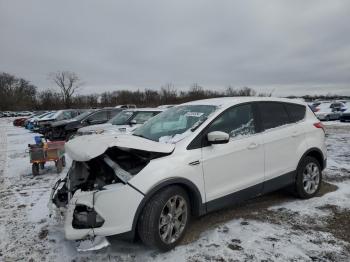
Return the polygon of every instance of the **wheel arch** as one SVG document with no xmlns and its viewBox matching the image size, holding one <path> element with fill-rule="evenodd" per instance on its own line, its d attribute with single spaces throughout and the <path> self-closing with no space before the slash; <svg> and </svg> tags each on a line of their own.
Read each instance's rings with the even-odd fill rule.
<svg viewBox="0 0 350 262">
<path fill-rule="evenodd" d="M 156 185 L 149 190 L 145 195 L 138 207 L 135 214 L 133 220 L 131 234 L 134 239 L 136 235 L 137 224 L 143 209 L 146 204 L 156 193 L 165 188 L 171 186 L 180 186 L 184 188 L 189 197 L 191 206 L 191 214 L 195 216 L 199 216 L 206 213 L 206 208 L 205 204 L 203 204 L 201 195 L 199 190 L 194 183 L 187 179 L 183 178 L 171 178 Z"/>
<path fill-rule="evenodd" d="M 323 152 L 318 148 L 314 147 L 307 150 L 302 156 L 299 161 L 298 166 L 299 167 L 302 161 L 306 156 L 310 156 L 315 158 L 319 163 L 321 167 L 321 171 L 322 170 L 326 168 L 326 160 L 325 160 Z"/>
</svg>

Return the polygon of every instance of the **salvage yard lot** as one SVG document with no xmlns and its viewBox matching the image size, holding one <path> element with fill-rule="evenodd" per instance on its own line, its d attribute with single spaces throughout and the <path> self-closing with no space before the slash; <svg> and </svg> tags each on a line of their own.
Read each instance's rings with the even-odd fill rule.
<svg viewBox="0 0 350 262">
<path fill-rule="evenodd" d="M 350 125 L 337 122 L 327 122 L 328 167 L 324 172 L 324 184 L 318 197 L 308 200 L 299 200 L 284 192 L 278 192 L 246 202 L 242 205 L 209 214 L 193 221 L 182 244 L 168 253 L 160 253 L 144 246 L 138 242 L 134 243 L 122 242 L 112 237 L 108 239 L 112 245 L 102 250 L 82 253 L 77 252 L 74 242 L 64 240 L 62 221 L 55 216 L 50 217 L 47 205 L 51 187 L 58 177 L 54 164 L 48 164 L 45 174 L 36 177 L 32 176 L 28 156 L 25 151 L 28 143 L 33 143 L 34 134 L 22 128 L 12 126 L 12 119 L 0 119 L 0 261 L 96 261 L 100 260 L 119 261 L 257 261 L 265 260 L 270 261 L 350 261 Z M 61 176 L 68 171 L 70 161 L 67 157 L 67 166 Z"/>
</svg>

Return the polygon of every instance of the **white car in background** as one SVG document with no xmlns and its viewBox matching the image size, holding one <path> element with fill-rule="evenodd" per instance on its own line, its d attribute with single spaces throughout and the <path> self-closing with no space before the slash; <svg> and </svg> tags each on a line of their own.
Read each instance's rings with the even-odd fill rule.
<svg viewBox="0 0 350 262">
<path fill-rule="evenodd" d="M 332 120 L 337 120 L 340 118 L 341 112 L 338 108 L 337 105 L 341 103 L 329 102 L 321 102 L 319 105 L 314 108 L 314 112 L 318 119 L 321 120 L 327 121 Z"/>
<path fill-rule="evenodd" d="M 94 125 L 88 126 L 78 129 L 76 136 L 106 133 L 130 133 L 150 119 L 165 110 L 164 109 L 156 108 L 136 108 L 134 109 L 126 109 L 119 113 L 113 118 L 104 124 Z"/>
<path fill-rule="evenodd" d="M 66 143 L 66 152 L 74 160 L 66 178 L 57 182 L 52 194 L 52 199 L 57 207 L 67 207 L 65 218 L 65 235 L 67 239 L 81 239 L 97 236 L 121 235 L 133 237 L 137 234 L 145 244 L 163 250 L 169 250 L 176 246 L 184 235 L 189 223 L 191 216 L 199 216 L 281 188 L 288 187 L 300 198 L 310 198 L 316 195 L 322 183 L 322 171 L 326 165 L 325 133 L 322 125 L 305 103 L 287 99 L 273 98 L 248 97 L 244 98 L 223 98 L 200 100 L 176 106 L 161 113 L 148 121 L 131 134 L 79 136 Z"/>
<path fill-rule="evenodd" d="M 341 122 L 345 122 L 350 121 L 350 101 L 344 101 L 343 104 L 344 102 L 345 107 L 341 114 L 340 119 Z"/>
</svg>

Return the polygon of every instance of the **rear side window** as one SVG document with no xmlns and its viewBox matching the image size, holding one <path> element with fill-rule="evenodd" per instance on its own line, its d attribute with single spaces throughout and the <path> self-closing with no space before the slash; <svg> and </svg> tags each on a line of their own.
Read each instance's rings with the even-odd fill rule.
<svg viewBox="0 0 350 262">
<path fill-rule="evenodd" d="M 284 125 L 289 123 L 289 119 L 288 114 L 283 104 L 278 102 L 260 102 L 259 105 L 259 109 L 263 128 L 266 130 Z"/>
<path fill-rule="evenodd" d="M 287 103 L 285 105 L 288 112 L 290 118 L 290 122 L 293 123 L 303 120 L 305 116 L 306 111 L 306 107 L 302 105 Z"/>
<path fill-rule="evenodd" d="M 97 112 L 91 115 L 88 119 L 91 121 L 107 121 L 107 111 L 100 111 L 98 112 Z"/>
</svg>

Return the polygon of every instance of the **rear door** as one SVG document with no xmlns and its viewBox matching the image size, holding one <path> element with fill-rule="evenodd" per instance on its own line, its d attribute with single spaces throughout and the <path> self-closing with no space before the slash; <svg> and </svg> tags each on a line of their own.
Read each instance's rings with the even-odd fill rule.
<svg viewBox="0 0 350 262">
<path fill-rule="evenodd" d="M 296 170 L 295 162 L 297 149 L 298 145 L 297 140 L 302 134 L 296 129 L 295 125 L 291 123 L 287 110 L 283 102 L 259 102 L 258 105 L 262 127 L 264 131 L 262 135 L 265 153 L 265 182 L 265 191 L 274 190 L 273 186 L 282 187 L 284 183 L 288 184 L 291 177 L 287 176 L 285 182 L 281 176 Z M 272 180 L 277 179 L 279 180 Z"/>
</svg>

